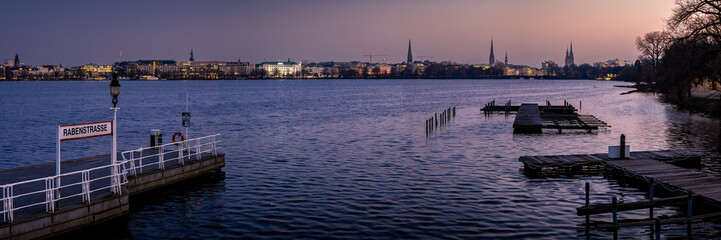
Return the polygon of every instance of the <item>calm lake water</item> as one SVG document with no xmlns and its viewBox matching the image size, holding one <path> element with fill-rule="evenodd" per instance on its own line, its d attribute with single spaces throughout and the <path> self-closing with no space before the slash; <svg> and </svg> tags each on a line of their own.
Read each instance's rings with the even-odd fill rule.
<svg viewBox="0 0 721 240">
<path fill-rule="evenodd" d="M 705 154 L 703 171 L 719 175 L 721 169 L 719 153 L 719 121 L 696 114 L 684 113 L 658 101 L 655 94 L 619 94 L 631 89 L 612 87 L 619 82 L 522 80 L 293 80 L 289 81 L 123 81 L 118 107 L 119 151 L 147 146 L 151 128 L 163 129 L 165 138 L 180 130 L 180 112 L 185 111 L 185 92 L 189 93 L 192 116 L 191 137 L 207 133 L 221 133 L 220 151 L 227 154 L 223 172 L 132 198 L 130 217 L 85 233 L 131 239 L 204 238 L 302 239 L 333 238 L 367 239 L 572 238 L 584 235 L 575 226 L 584 222 L 584 217 L 576 216 L 575 208 L 584 204 L 584 182 L 592 182 L 592 202 L 608 202 L 612 193 L 627 201 L 643 199 L 644 192 L 598 176 L 533 179 L 524 175 L 518 157 L 526 155 L 605 153 L 608 145 L 618 145 L 619 134 L 625 134 L 632 150 L 691 149 Z M 112 120 L 108 82 L 0 82 L 0 170 L 54 162 L 57 125 Z M 612 126 L 609 130 L 596 133 L 550 133 L 529 135 L 512 134 L 513 115 L 496 114 L 486 118 L 478 109 L 493 99 L 500 103 L 544 102 L 582 104 L 581 113 L 594 115 Z M 110 137 L 63 142 L 63 160 L 110 153 Z M 449 124 L 427 137 L 424 131 L 424 119 L 455 105 L 458 114 Z M 622 229 L 620 236 L 648 238 L 648 227 Z M 685 235 L 685 226 L 665 226 L 665 233 Z M 642 211 L 621 214 L 621 218 L 643 218 L 648 213 Z M 703 223 L 697 230 L 713 234 L 717 226 Z M 610 238 L 610 233 L 592 232 L 598 238 Z M 675 214 L 676 208 L 664 208 L 660 213 Z M 598 219 L 610 221 L 608 215 Z"/>
</svg>

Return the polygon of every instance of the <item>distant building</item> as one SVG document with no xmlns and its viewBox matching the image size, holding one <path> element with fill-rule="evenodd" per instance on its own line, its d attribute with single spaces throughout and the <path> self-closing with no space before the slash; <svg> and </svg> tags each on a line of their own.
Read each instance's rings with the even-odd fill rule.
<svg viewBox="0 0 721 240">
<path fill-rule="evenodd" d="M 87 79 L 100 80 L 109 79 L 109 77 L 112 72 L 112 66 L 106 65 L 87 64 L 80 67 L 83 75 L 82 78 Z M 50 71 L 46 68 L 41 67 L 30 71 L 33 71 L 39 73 L 46 73 Z"/>
<path fill-rule="evenodd" d="M 495 65 L 496 62 L 494 54 L 493 43 L 493 39 L 491 39 L 490 53 L 489 60 L 489 65 L 491 66 Z"/>
<path fill-rule="evenodd" d="M 409 64 L 413 62 L 413 59 L 411 49 L 411 39 L 409 39 L 408 50 L 407 59 L 406 63 L 410 63 Z"/>
<path fill-rule="evenodd" d="M 263 62 L 258 65 L 258 69 L 259 68 L 266 71 L 269 75 L 279 77 L 290 76 L 294 76 L 300 73 L 302 68 L 300 63 L 295 62 L 291 62 L 289 58 L 289 60 L 285 62 Z"/>
<path fill-rule="evenodd" d="M 191 49 L 189 61 L 194 61 L 194 56 L 193 49 Z"/>
<path fill-rule="evenodd" d="M 570 44 L 570 52 L 568 48 L 567 50 L 565 60 L 565 67 L 575 67 L 574 57 L 572 45 L 572 41 Z"/>
<path fill-rule="evenodd" d="M 609 60 L 602 62 L 598 62 L 594 63 L 594 67 L 601 68 L 619 67 L 620 66 L 620 62 L 619 59 L 611 59 L 613 60 Z"/>
</svg>

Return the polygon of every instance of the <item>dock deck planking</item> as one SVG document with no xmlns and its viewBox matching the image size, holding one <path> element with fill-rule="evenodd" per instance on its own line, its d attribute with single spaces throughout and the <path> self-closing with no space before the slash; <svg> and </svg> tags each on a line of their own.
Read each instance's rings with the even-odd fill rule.
<svg viewBox="0 0 721 240">
<path fill-rule="evenodd" d="M 592 164 L 600 164 L 607 168 L 622 172 L 629 178 L 644 179 L 653 179 L 657 184 L 661 184 L 665 187 L 674 191 L 678 194 L 690 191 L 697 195 L 700 198 L 717 206 L 721 206 L 721 177 L 710 175 L 694 169 L 683 168 L 666 162 L 672 162 L 695 161 L 700 158 L 699 154 L 683 150 L 665 150 L 663 151 L 654 151 L 632 152 L 630 159 L 610 159 L 604 154 L 567 155 L 549 156 L 524 156 L 519 159 L 529 171 L 543 171 L 543 167 L 583 165 Z"/>
<path fill-rule="evenodd" d="M 534 104 L 524 103 L 519 108 L 515 119 L 513 125 L 514 133 L 540 133 L 542 125 L 538 104 Z"/>
</svg>

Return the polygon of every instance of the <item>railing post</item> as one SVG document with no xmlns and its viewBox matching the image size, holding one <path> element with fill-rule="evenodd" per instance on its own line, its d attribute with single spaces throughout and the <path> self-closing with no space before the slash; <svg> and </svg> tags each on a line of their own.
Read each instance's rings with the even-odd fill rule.
<svg viewBox="0 0 721 240">
<path fill-rule="evenodd" d="M 165 170 L 164 169 L 164 145 L 161 145 L 159 153 L 159 169 Z"/>
<path fill-rule="evenodd" d="M 202 155 L 201 154 L 200 149 L 201 151 L 200 138 L 196 138 L 196 160 L 200 160 Z"/>
<path fill-rule="evenodd" d="M 213 135 L 212 140 L 213 154 L 216 158 L 217 156 L 216 143 L 217 135 Z"/>
<path fill-rule="evenodd" d="M 179 158 L 179 163 L 182 165 L 184 165 L 184 157 L 183 152 L 185 151 L 184 147 L 185 145 L 185 141 L 182 141 L 181 145 L 180 145 L 178 150 Z"/>
<path fill-rule="evenodd" d="M 10 185 L 12 186 L 7 186 L 5 189 L 5 196 L 6 200 L 5 205 L 9 222 L 12 223 L 14 220 L 14 208 L 13 204 L 14 198 L 14 186 Z"/>
</svg>

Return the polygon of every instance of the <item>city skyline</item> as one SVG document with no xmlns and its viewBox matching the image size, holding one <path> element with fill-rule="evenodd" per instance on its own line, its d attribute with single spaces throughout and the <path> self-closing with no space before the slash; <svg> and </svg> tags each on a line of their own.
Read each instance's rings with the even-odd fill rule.
<svg viewBox="0 0 721 240">
<path fill-rule="evenodd" d="M 633 62 L 638 54 L 634 45 L 635 37 L 646 32 L 662 30 L 673 6 L 673 1 L 637 1 L 628 3 L 622 1 L 582 2 L 560 1 L 492 2 L 455 1 L 447 2 L 414 1 L 372 2 L 318 1 L 313 2 L 271 1 L 214 2 L 210 4 L 159 1 L 150 3 L 130 2 L 120 4 L 88 2 L 7 3 L 0 20 L 6 24 L 6 38 L 0 39 L 0 59 L 11 59 L 17 52 L 27 65 L 59 64 L 74 66 L 90 63 L 111 64 L 118 60 L 121 50 L 125 59 L 163 59 L 186 60 L 192 48 L 197 60 L 243 61 L 256 62 L 291 59 L 298 61 L 367 61 L 363 54 L 383 54 L 389 63 L 406 62 L 408 38 L 413 41 L 413 54 L 434 61 L 451 61 L 461 63 L 486 63 L 489 55 L 489 41 L 493 38 L 495 50 L 509 54 L 509 63 L 539 67 L 542 61 L 551 60 L 562 64 L 569 41 L 574 41 L 576 64 L 597 62 L 615 58 Z"/>
</svg>

